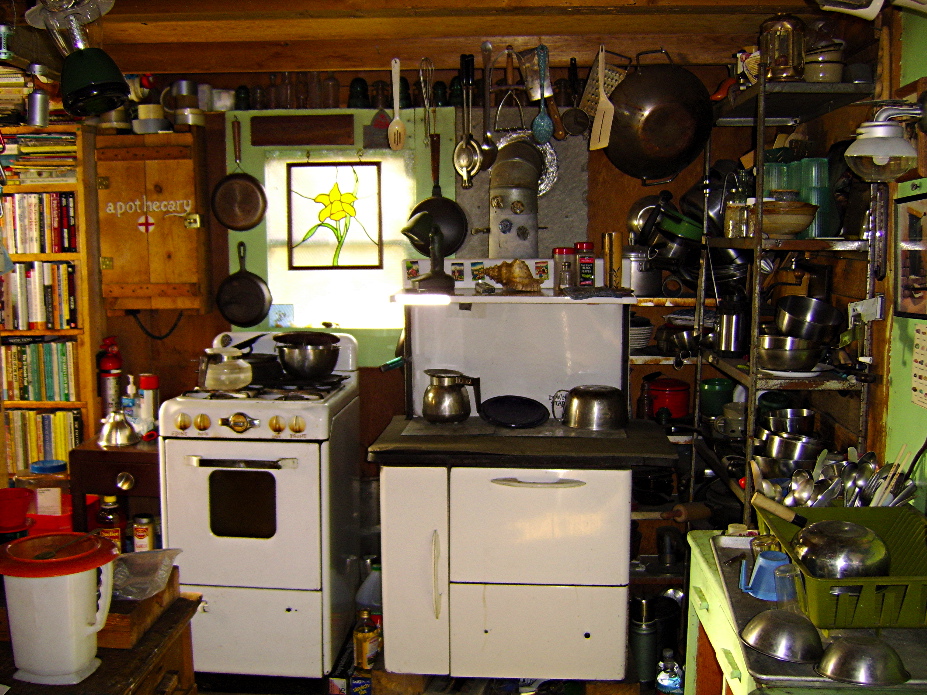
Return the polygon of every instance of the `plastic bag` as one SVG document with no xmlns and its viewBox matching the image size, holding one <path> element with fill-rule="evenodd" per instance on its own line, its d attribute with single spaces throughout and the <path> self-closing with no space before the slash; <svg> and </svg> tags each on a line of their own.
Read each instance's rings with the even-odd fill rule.
<svg viewBox="0 0 927 695">
<path fill-rule="evenodd" d="M 118 556 L 114 561 L 113 597 L 119 599 L 142 600 L 158 593 L 166 587 L 176 556 L 183 552 L 179 548 L 159 550 L 125 553 Z"/>
</svg>

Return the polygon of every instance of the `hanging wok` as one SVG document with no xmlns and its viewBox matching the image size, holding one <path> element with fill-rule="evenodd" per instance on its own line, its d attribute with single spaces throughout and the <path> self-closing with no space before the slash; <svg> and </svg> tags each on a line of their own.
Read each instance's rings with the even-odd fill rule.
<svg viewBox="0 0 927 695">
<path fill-rule="evenodd" d="M 240 170 L 241 152 L 241 124 L 236 116 L 232 123 L 234 153 L 237 171 L 226 175 L 215 186 L 212 197 L 212 210 L 218 221 L 229 230 L 244 231 L 254 228 L 262 221 L 266 212 L 267 200 L 263 185 L 254 177 Z"/>
<path fill-rule="evenodd" d="M 410 219 L 425 210 L 431 214 L 434 222 L 441 230 L 443 237 L 443 252 L 445 256 L 455 254 L 460 248 L 466 239 L 468 228 L 467 218 L 463 210 L 457 202 L 443 196 L 439 182 L 440 160 L 440 134 L 430 134 L 431 158 L 431 168 L 433 184 L 432 196 L 418 203 L 413 209 L 410 215 Z M 424 241 L 419 241 L 410 237 L 411 243 L 418 252 L 425 256 L 430 256 L 430 249 Z"/>
<path fill-rule="evenodd" d="M 606 155 L 613 165 L 625 174 L 640 179 L 644 185 L 655 185 L 671 181 L 704 150 L 713 125 L 713 110 L 708 91 L 699 78 L 684 67 L 674 64 L 666 50 L 638 52 L 635 69 L 620 82 L 610 96 L 615 109 Z M 640 65 L 640 57 L 648 53 L 663 53 L 670 62 Z"/>
<path fill-rule="evenodd" d="M 246 247 L 244 242 L 238 242 L 237 251 L 240 269 L 223 280 L 217 292 L 216 303 L 220 314 L 234 326 L 249 327 L 256 325 L 265 319 L 270 309 L 272 298 L 269 288 L 263 278 L 245 269 Z"/>
</svg>

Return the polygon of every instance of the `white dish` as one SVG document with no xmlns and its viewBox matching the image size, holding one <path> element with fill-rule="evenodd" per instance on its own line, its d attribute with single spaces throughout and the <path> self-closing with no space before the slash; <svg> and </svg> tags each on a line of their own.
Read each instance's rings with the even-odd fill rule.
<svg viewBox="0 0 927 695">
<path fill-rule="evenodd" d="M 811 378 L 819 375 L 821 372 L 830 370 L 833 368 L 829 365 L 819 364 L 811 371 L 784 371 L 761 369 L 759 370 L 762 374 L 785 378 Z"/>
</svg>

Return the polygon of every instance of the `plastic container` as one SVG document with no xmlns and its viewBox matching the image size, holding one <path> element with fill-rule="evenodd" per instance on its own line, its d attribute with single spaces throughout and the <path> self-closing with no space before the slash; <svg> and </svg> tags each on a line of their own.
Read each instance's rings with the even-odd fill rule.
<svg viewBox="0 0 927 695">
<path fill-rule="evenodd" d="M 817 628 L 878 628 L 882 627 L 919 628 L 927 627 L 927 546 L 923 543 L 927 526 L 927 517 L 909 505 L 895 507 L 841 508 L 803 508 L 802 513 L 810 523 L 827 519 L 849 521 L 863 525 L 878 534 L 886 544 L 890 558 L 889 576 L 840 579 L 822 579 L 810 576 L 792 549 L 791 541 L 800 528 L 758 508 L 758 518 L 763 526 L 776 535 L 783 549 L 802 572 L 808 607 L 808 616 Z M 844 587 L 859 587 L 859 591 L 849 591 Z"/>
<path fill-rule="evenodd" d="M 373 615 L 382 615 L 382 577 L 381 566 L 378 564 L 374 564 L 371 569 L 370 573 L 361 585 L 356 595 L 356 606 L 358 610 L 367 610 Z"/>
</svg>

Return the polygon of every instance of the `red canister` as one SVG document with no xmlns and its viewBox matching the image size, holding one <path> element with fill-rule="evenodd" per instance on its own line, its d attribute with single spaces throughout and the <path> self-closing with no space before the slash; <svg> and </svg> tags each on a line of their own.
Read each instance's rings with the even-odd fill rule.
<svg viewBox="0 0 927 695">
<path fill-rule="evenodd" d="M 649 383 L 649 390 L 652 401 L 653 416 L 662 408 L 667 408 L 670 412 L 670 417 L 674 419 L 685 417 L 689 414 L 690 392 L 690 385 L 686 382 L 675 378 L 664 377 L 655 379 Z"/>
</svg>

